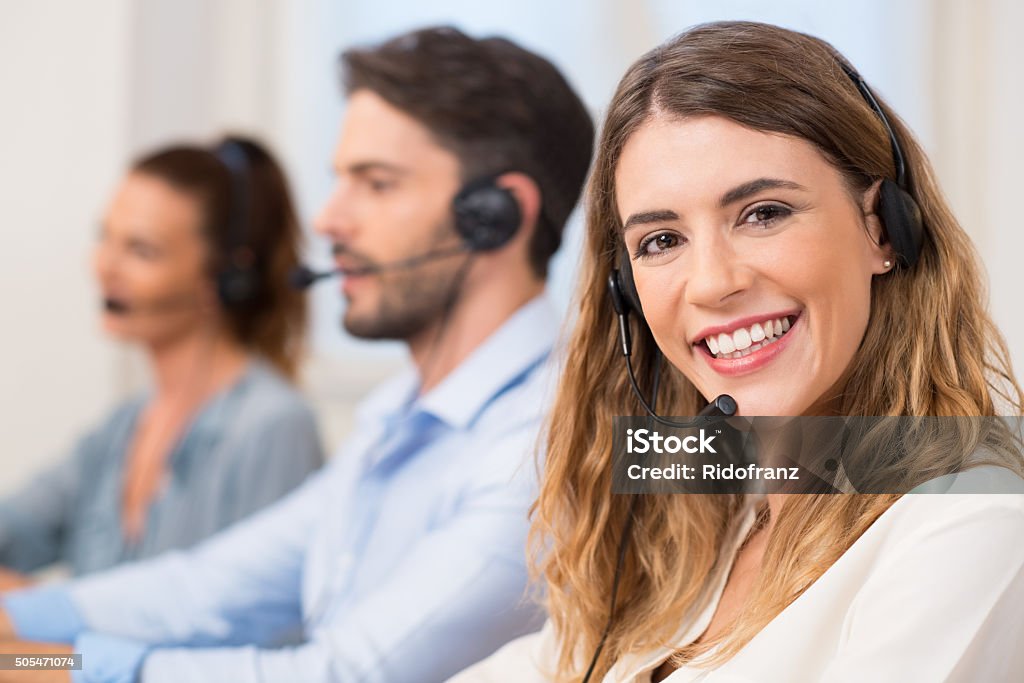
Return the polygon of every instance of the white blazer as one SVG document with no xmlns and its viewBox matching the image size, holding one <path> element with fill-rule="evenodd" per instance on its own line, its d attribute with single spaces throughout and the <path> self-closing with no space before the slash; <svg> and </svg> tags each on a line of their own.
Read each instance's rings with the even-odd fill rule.
<svg viewBox="0 0 1024 683">
<path fill-rule="evenodd" d="M 809 588 L 728 661 L 714 669 L 702 668 L 699 660 L 688 663 L 666 679 L 666 683 L 733 683 L 866 682 L 921 683 L 952 681 L 996 683 L 1024 681 L 1024 493 L 980 494 L 909 494 L 895 503 Z M 556 645 L 549 621 L 540 632 L 513 641 L 488 658 L 451 679 L 451 683 L 546 683 L 555 661 Z M 649 683 L 651 673 L 674 651 L 666 648 L 622 657 L 603 679 L 604 683 Z M 689 629 L 682 630 L 675 642 L 680 647 L 694 640 L 707 628 L 725 585 L 724 575 L 718 582 L 711 603 Z"/>
</svg>

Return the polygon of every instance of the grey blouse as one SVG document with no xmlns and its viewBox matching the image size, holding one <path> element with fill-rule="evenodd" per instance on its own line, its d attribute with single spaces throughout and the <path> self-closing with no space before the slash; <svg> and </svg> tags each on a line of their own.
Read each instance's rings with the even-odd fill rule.
<svg viewBox="0 0 1024 683">
<path fill-rule="evenodd" d="M 121 507 L 125 462 L 138 418 L 149 397 L 140 395 L 117 408 L 99 427 L 79 440 L 70 457 L 43 472 L 14 494 L 0 501 L 0 564 L 24 573 L 57 562 L 67 563 L 75 576 L 97 571 L 122 562 L 145 558 L 169 549 L 187 547 L 280 498 L 322 464 L 323 455 L 314 416 L 297 391 L 266 362 L 253 359 L 233 384 L 210 399 L 196 416 L 169 455 L 166 483 L 149 507 L 142 537 L 134 544 L 123 537 Z"/>
</svg>

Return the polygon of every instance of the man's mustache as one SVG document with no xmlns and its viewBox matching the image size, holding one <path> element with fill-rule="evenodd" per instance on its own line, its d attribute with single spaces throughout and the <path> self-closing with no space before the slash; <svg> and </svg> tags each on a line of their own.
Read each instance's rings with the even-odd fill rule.
<svg viewBox="0 0 1024 683">
<path fill-rule="evenodd" d="M 471 248 L 466 243 L 460 243 L 450 247 L 430 250 L 402 259 L 381 263 L 353 251 L 342 243 L 334 243 L 331 249 L 336 259 L 345 258 L 346 263 L 338 268 L 338 274 L 353 276 L 375 274 L 393 270 L 397 271 L 417 268 L 422 265 L 434 261 L 472 252 Z M 348 263 L 348 257 L 354 259 L 355 263 Z"/>
<path fill-rule="evenodd" d="M 340 243 L 334 243 L 331 247 L 331 253 L 336 259 L 345 257 L 345 264 L 338 269 L 344 275 L 359 275 L 370 274 L 378 272 L 384 269 L 372 259 L 351 249 L 350 247 Z"/>
</svg>

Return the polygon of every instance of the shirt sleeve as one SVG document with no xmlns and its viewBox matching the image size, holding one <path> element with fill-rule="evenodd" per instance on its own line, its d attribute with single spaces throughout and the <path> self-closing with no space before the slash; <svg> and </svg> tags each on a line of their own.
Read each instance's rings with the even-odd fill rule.
<svg viewBox="0 0 1024 683">
<path fill-rule="evenodd" d="M 17 635 L 24 640 L 75 643 L 75 651 L 83 654 L 83 670 L 75 675 L 75 683 L 134 683 L 146 653 L 155 645 L 202 645 L 272 641 L 279 633 L 293 631 L 300 621 L 300 573 L 308 534 L 324 506 L 329 471 L 324 470 L 280 503 L 217 535 L 191 551 L 170 553 L 152 560 L 123 566 L 66 584 L 11 592 L 2 599 Z"/>
<path fill-rule="evenodd" d="M 72 683 L 137 683 L 140 669 L 144 658 L 150 647 L 135 640 L 91 632 L 83 632 L 75 641 L 74 651 L 78 653 L 89 652 L 88 656 L 83 655 L 82 670 L 72 671 Z"/>
<path fill-rule="evenodd" d="M 201 683 L 231 680 L 240 683 L 297 679 L 309 683 L 383 682 L 392 683 L 442 681 L 497 649 L 510 638 L 539 629 L 543 611 L 528 597 L 524 552 L 528 522 L 526 511 L 535 491 L 531 474 L 508 479 L 508 470 L 496 473 L 467 490 L 460 507 L 447 522 L 409 549 L 400 566 L 354 604 L 331 605 L 327 618 L 312 631 L 307 642 L 297 647 L 270 649 L 256 647 L 158 648 L 146 655 L 141 674 L 141 683 L 161 683 L 184 680 Z M 535 432 L 523 432 L 495 444 L 505 462 L 520 463 Z"/>
<path fill-rule="evenodd" d="M 86 627 L 80 613 L 71 600 L 66 588 L 58 586 L 45 586 L 37 589 L 28 589 L 9 592 L 3 596 L 3 608 L 18 638 L 27 641 L 71 643 L 80 632 Z"/>
<path fill-rule="evenodd" d="M 913 680 L 946 681 L 1016 680 L 1024 669 L 1024 622 L 1019 615 L 1024 598 L 1024 506 L 1019 495 L 920 495 L 914 503 L 929 513 L 915 533 L 902 540 L 883 565 L 866 582 L 853 603 L 844 642 L 820 680 L 837 683 L 871 680 L 883 683 Z"/>
<path fill-rule="evenodd" d="M 301 571 L 306 549 L 331 483 L 328 468 L 274 505 L 220 533 L 188 551 L 174 551 L 147 561 L 125 565 L 72 582 L 67 589 L 88 629 L 153 644 L 198 645 L 271 642 L 282 633 L 294 631 L 301 620 L 300 594 Z"/>
<path fill-rule="evenodd" d="M 89 434 L 79 440 L 69 457 L 64 458 L 32 477 L 26 485 L 0 501 L 0 564 L 22 572 L 30 572 L 61 560 L 63 543 L 72 514 L 78 488 L 81 483 L 82 460 L 88 456 L 98 438 L 98 434 Z"/>
</svg>

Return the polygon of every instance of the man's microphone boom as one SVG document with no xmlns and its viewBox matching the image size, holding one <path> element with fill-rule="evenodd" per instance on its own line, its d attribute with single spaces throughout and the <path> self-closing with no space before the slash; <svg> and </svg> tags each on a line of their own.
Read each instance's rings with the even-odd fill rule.
<svg viewBox="0 0 1024 683">
<path fill-rule="evenodd" d="M 321 279 L 329 278 L 341 274 L 341 269 L 333 269 L 325 271 L 315 271 L 304 265 L 300 265 L 291 269 L 288 276 L 288 281 L 290 286 L 295 289 L 302 290 L 306 289 Z"/>
<path fill-rule="evenodd" d="M 369 264 L 361 267 L 345 268 L 334 268 L 322 271 L 315 271 L 304 265 L 297 266 L 289 272 L 289 284 L 296 289 L 306 289 L 321 280 L 341 275 L 356 276 L 371 275 L 393 270 L 399 270 L 413 268 L 428 262 L 470 251 L 464 244 L 454 248 L 432 251 L 405 259 L 383 264 Z"/>
</svg>

